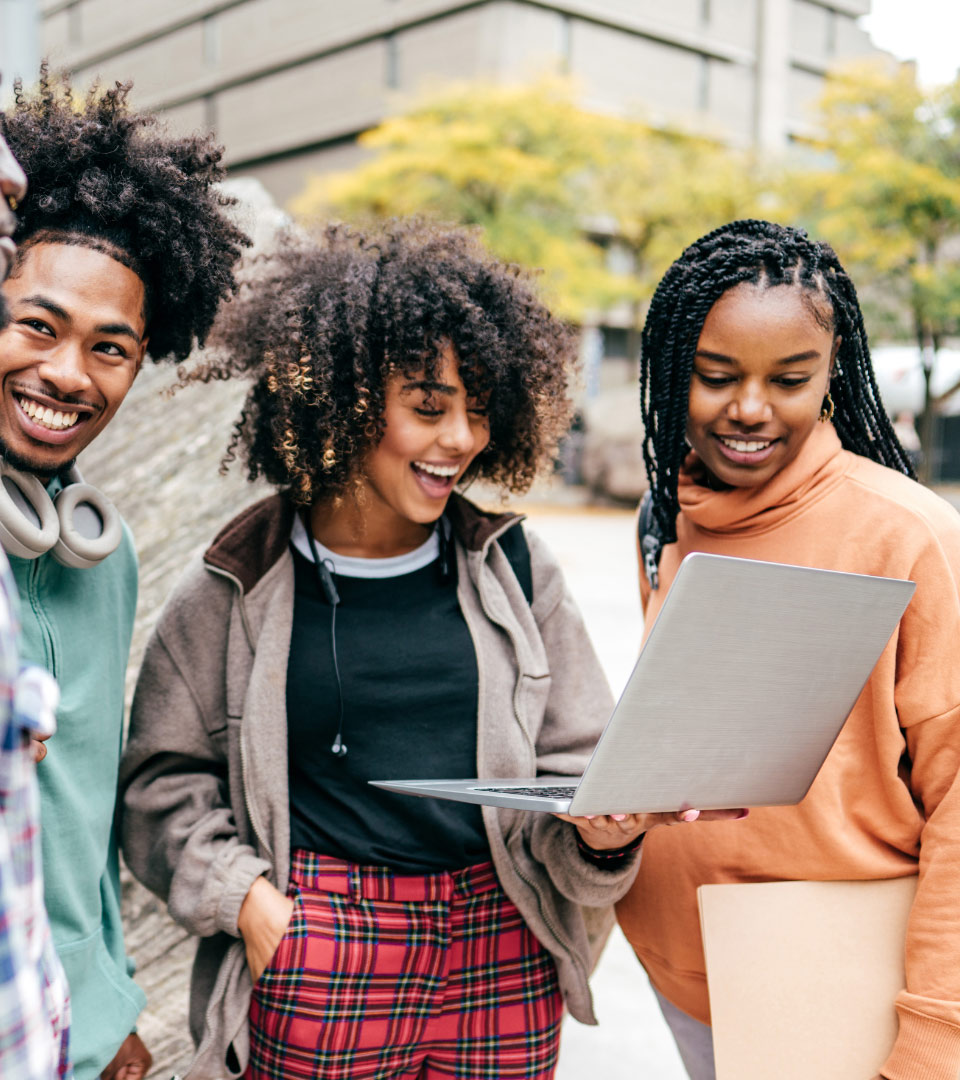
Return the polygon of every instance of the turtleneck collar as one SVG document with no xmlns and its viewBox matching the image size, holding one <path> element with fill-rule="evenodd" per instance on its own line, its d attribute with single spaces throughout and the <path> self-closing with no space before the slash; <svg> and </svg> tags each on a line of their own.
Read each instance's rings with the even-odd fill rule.
<svg viewBox="0 0 960 1080">
<path fill-rule="evenodd" d="M 696 461 L 691 454 L 680 473 L 678 495 L 683 516 L 704 531 L 745 535 L 767 531 L 781 524 L 827 492 L 838 482 L 848 467 L 847 457 L 834 426 L 829 423 L 817 425 L 795 458 L 762 486 L 713 490 L 694 479 Z"/>
</svg>

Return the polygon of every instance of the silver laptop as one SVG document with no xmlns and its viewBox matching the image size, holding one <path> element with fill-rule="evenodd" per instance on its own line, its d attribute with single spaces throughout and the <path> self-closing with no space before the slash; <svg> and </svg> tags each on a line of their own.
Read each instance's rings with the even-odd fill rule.
<svg viewBox="0 0 960 1080">
<path fill-rule="evenodd" d="M 797 804 L 808 791 L 913 594 L 914 582 L 697 553 L 684 558 L 657 619 L 582 777 L 370 781 L 376 786 L 413 795 L 577 815 L 729 808 Z"/>
</svg>

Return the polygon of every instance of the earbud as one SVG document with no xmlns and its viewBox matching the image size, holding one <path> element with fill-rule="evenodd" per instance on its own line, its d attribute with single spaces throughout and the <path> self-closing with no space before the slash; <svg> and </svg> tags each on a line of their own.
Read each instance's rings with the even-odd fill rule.
<svg viewBox="0 0 960 1080">
<path fill-rule="evenodd" d="M 336 613 L 340 600 L 339 594 L 334 580 L 335 566 L 329 558 L 321 560 L 308 518 L 304 523 L 308 541 L 313 557 L 319 587 L 331 609 L 331 651 L 338 695 L 338 706 L 339 720 L 337 733 L 334 741 L 330 748 L 330 752 L 340 759 L 347 755 L 348 749 L 341 739 L 344 721 L 344 712 L 343 691 L 336 650 Z"/>
<path fill-rule="evenodd" d="M 332 606 L 339 605 L 340 599 L 330 568 L 327 564 L 330 560 L 324 560 L 316 563 L 318 576 L 321 583 L 322 590 L 328 603 Z"/>
<path fill-rule="evenodd" d="M 441 517 L 438 522 L 437 527 L 439 535 L 438 547 L 439 551 L 439 579 L 441 583 L 446 584 L 454 581 L 455 561 L 455 552 L 452 532 L 449 528 L 445 518 Z"/>
</svg>

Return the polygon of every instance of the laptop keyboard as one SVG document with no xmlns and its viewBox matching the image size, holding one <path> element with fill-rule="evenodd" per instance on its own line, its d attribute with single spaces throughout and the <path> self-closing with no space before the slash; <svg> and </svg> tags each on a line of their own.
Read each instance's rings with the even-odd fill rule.
<svg viewBox="0 0 960 1080">
<path fill-rule="evenodd" d="M 577 790 L 577 784 L 572 786 L 510 787 L 478 787 L 473 790 L 538 797 L 557 798 L 572 798 Z"/>
</svg>

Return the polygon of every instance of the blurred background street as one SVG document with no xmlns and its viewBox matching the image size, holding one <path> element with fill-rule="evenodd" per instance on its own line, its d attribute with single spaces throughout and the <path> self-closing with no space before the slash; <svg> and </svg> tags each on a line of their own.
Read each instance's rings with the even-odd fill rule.
<svg viewBox="0 0 960 1080">
<path fill-rule="evenodd" d="M 571 590 L 578 602 L 615 694 L 621 691 L 636 659 L 642 626 L 636 565 L 635 515 L 631 512 L 570 507 L 559 511 L 537 502 L 522 506 L 530 527 L 543 537 L 559 557 Z M 557 1080 L 580 1080 L 588 1075 L 610 1080 L 634 1080 L 645 1077 L 661 1080 L 682 1080 L 686 1075 L 643 970 L 617 928 L 605 950 L 593 982 L 599 1026 L 592 1029 L 567 1018 Z"/>
<path fill-rule="evenodd" d="M 654 283 L 687 243 L 724 221 L 751 214 L 802 225 L 836 247 L 861 293 L 883 400 L 926 479 L 960 503 L 960 80 L 957 75 L 960 6 L 950 0 L 550 0 L 0 0 L 0 103 L 17 75 L 33 82 L 41 55 L 71 72 L 77 87 L 132 78 L 136 105 L 157 109 L 177 133 L 214 130 L 224 145 L 231 189 L 260 252 L 270 250 L 283 223 L 361 222 L 414 212 L 476 227 L 496 254 L 537 271 L 544 295 L 580 332 L 582 369 L 577 422 L 564 445 L 556 476 L 520 505 L 559 555 L 615 691 L 622 688 L 636 655 L 641 633 L 632 513 L 645 487 L 637 390 L 639 333 Z M 223 523 L 256 496 L 237 467 L 224 479 L 216 471 L 245 388 L 219 383 L 163 397 L 175 374 L 147 365 L 118 416 L 80 461 L 86 476 L 118 503 L 134 531 L 141 560 L 141 597 L 128 681 L 129 698 L 147 635 L 187 559 L 202 550 Z M 599 1074 L 607 1080 L 682 1080 L 683 1071 L 642 972 L 621 937 L 614 935 L 595 978 L 600 1028 L 567 1024 L 560 1080 Z M 156 1059 L 152 1076 L 166 1080 L 190 1060 L 185 1010 L 193 942 L 169 920 L 163 904 L 125 878 L 126 939 L 150 1002 L 139 1028 Z"/>
<path fill-rule="evenodd" d="M 157 110 L 174 132 L 214 131 L 224 145 L 229 174 L 254 200 L 302 226 L 340 220 L 360 223 L 411 212 L 477 227 L 497 255 L 538 271 L 545 298 L 580 329 L 583 376 L 576 427 L 564 458 L 565 477 L 612 498 L 636 500 L 644 486 L 635 390 L 640 327 L 656 280 L 687 243 L 726 220 L 757 215 L 802 225 L 835 246 L 861 292 L 882 394 L 926 480 L 960 483 L 960 240 L 960 83 L 956 78 L 960 7 L 946 0 L 675 0 L 355 0 L 0 0 L 0 102 L 17 74 L 32 81 L 40 55 L 71 72 L 76 87 L 133 79 L 135 104 Z"/>
</svg>

